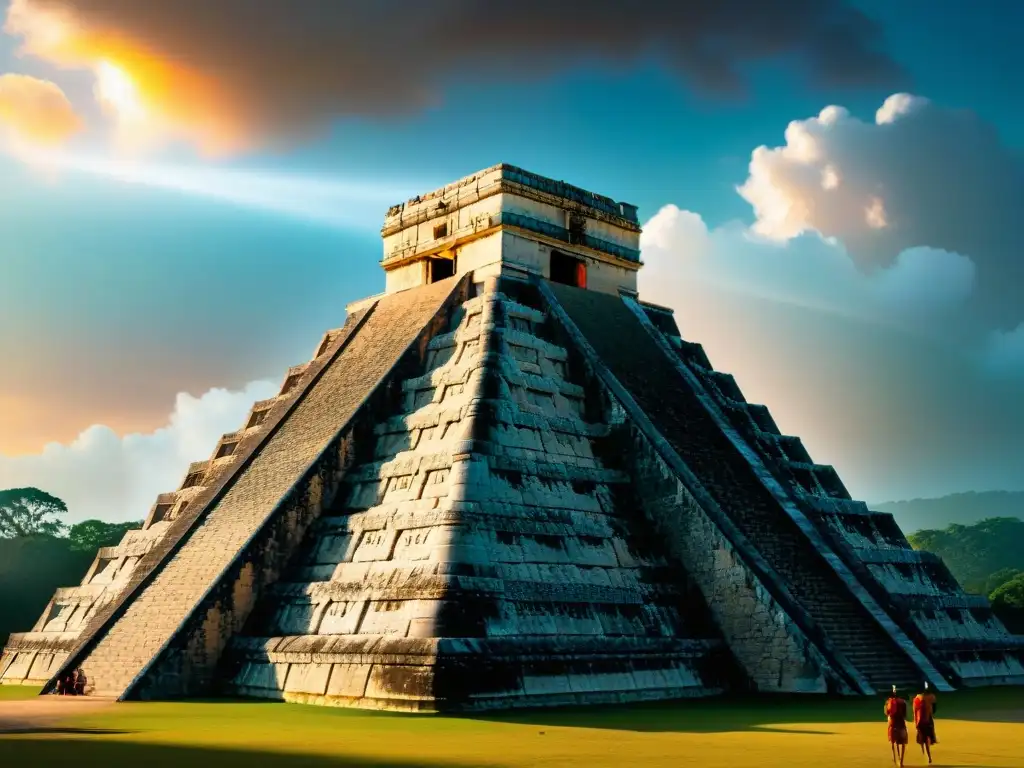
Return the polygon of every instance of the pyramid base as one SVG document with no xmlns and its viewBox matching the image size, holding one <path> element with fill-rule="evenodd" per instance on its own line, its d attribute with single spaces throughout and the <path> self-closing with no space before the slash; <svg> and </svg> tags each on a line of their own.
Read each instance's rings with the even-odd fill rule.
<svg viewBox="0 0 1024 768">
<path fill-rule="evenodd" d="M 320 705 L 409 712 L 463 712 L 536 707 L 627 703 L 717 695 L 726 689 L 726 681 L 714 679 L 709 670 L 722 668 L 716 647 L 706 642 L 656 638 L 610 638 L 601 643 L 592 638 L 534 638 L 510 640 L 382 638 L 316 638 L 316 649 L 308 636 L 244 642 L 246 647 L 236 647 L 223 692 L 229 695 Z"/>
<path fill-rule="evenodd" d="M 64 663 L 68 657 L 75 638 L 73 634 L 65 633 L 50 633 L 29 632 L 12 634 L 0 658 L 0 685 L 43 686 Z"/>
<path fill-rule="evenodd" d="M 514 696 L 476 697 L 471 702 L 434 700 L 410 701 L 383 699 L 336 697 L 284 693 L 276 697 L 261 696 L 255 693 L 237 693 L 244 698 L 270 698 L 284 702 L 310 705 L 425 714 L 500 711 L 504 710 L 629 704 L 699 698 L 723 694 L 726 690 L 711 688 L 679 687 L 628 691 L 584 691 L 579 693 L 541 694 Z"/>
</svg>

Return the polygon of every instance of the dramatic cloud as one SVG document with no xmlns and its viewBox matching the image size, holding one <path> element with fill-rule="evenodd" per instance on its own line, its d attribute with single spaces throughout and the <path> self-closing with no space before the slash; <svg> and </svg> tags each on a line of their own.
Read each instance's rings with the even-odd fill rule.
<svg viewBox="0 0 1024 768">
<path fill-rule="evenodd" d="M 646 268 L 641 274 L 641 295 L 676 308 L 683 335 L 704 344 L 717 368 L 733 373 L 751 401 L 767 403 L 784 431 L 801 436 L 817 460 L 835 464 L 855 495 L 874 500 L 1021 486 L 1024 358 L 1024 237 L 1016 220 L 1024 206 L 1024 165 L 988 126 L 969 113 L 951 111 L 914 96 L 899 93 L 886 100 L 871 123 L 857 119 L 839 106 L 826 107 L 817 117 L 790 123 L 784 147 L 755 149 L 741 194 L 754 206 L 755 221 L 709 229 L 699 215 L 668 205 L 647 223 L 642 241 Z"/>
<path fill-rule="evenodd" d="M 641 275 L 645 296 L 656 302 L 671 303 L 682 282 L 695 279 L 744 294 L 842 316 L 875 325 L 882 325 L 907 333 L 925 334 L 935 331 L 936 323 L 956 320 L 971 291 L 974 279 L 974 264 L 959 254 L 921 247 L 901 252 L 891 267 L 866 274 L 858 271 L 841 243 L 810 233 L 782 243 L 767 238 L 737 222 L 709 231 L 700 215 L 668 204 L 646 223 L 641 239 L 646 266 Z"/>
<path fill-rule="evenodd" d="M 966 255 L 977 266 L 975 304 L 978 317 L 1005 330 L 1024 320 L 1024 230 L 1018 221 L 1024 206 L 1024 162 L 1019 154 L 1002 144 L 994 129 L 969 112 L 947 109 L 913 95 L 895 94 L 877 112 L 874 123 L 862 121 L 838 106 L 828 106 L 817 117 L 789 123 L 782 148 L 759 147 L 752 155 L 749 178 L 738 190 L 754 207 L 757 218 L 754 231 L 766 237 L 784 241 L 808 230 L 839 239 L 864 271 L 892 265 L 907 248 L 923 246 Z"/>
<path fill-rule="evenodd" d="M 101 76 L 103 100 L 123 117 L 138 121 L 158 119 L 166 129 L 193 137 L 212 150 L 233 149 L 255 140 L 288 137 L 320 129 L 334 116 L 408 113 L 434 105 L 448 81 L 532 78 L 595 63 L 613 66 L 645 59 L 662 60 L 699 87 L 725 92 L 742 89 L 746 64 L 772 59 L 797 60 L 816 82 L 829 85 L 888 84 L 903 74 L 884 50 L 878 25 L 843 0 L 693 0 L 689 2 L 597 0 L 447 1 L 415 4 L 386 0 L 303 0 L 289 3 L 272 0 L 178 0 L 172 3 L 129 0 L 13 0 L 5 29 L 26 39 L 26 51 L 64 65 L 93 69 Z"/>
<path fill-rule="evenodd" d="M 85 430 L 72 442 L 66 445 L 51 443 L 39 454 L 0 458 L 0 488 L 30 486 L 39 487 L 63 499 L 69 506 L 69 523 L 92 517 L 116 522 L 143 519 L 159 493 L 174 490 L 180 484 L 189 463 L 208 458 L 221 434 L 239 429 L 253 402 L 273 396 L 280 385 L 266 381 L 256 381 L 235 392 L 215 388 L 198 398 L 184 393 L 178 395 L 168 423 L 152 433 L 120 436 L 107 426 L 95 425 Z"/>
<path fill-rule="evenodd" d="M 19 143 L 50 145 L 60 144 L 79 131 L 82 125 L 72 106 L 61 89 L 52 82 L 21 75 L 5 74 L 0 76 L 0 134 L 7 130 L 12 138 Z"/>
<path fill-rule="evenodd" d="M 995 488 L 1022 488 L 1019 468 L 1024 460 L 1020 440 L 1024 425 L 1020 394 L 1024 365 L 1024 325 L 1013 333 L 992 335 L 971 321 L 968 299 L 975 275 L 971 260 L 958 254 L 921 247 L 901 251 L 891 265 L 868 273 L 858 270 L 842 243 L 810 233 L 783 242 L 770 239 L 738 222 L 710 230 L 698 214 L 667 205 L 646 224 L 641 246 L 646 267 L 640 274 L 640 293 L 647 300 L 673 307 L 684 338 L 702 343 L 716 368 L 735 375 L 748 400 L 767 404 L 784 432 L 800 436 L 816 461 L 834 464 L 855 496 L 872 501 Z"/>
</svg>

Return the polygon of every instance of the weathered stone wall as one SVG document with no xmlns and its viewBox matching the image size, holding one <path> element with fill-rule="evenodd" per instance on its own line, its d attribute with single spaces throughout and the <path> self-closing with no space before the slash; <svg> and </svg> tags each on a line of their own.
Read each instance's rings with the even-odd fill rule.
<svg viewBox="0 0 1024 768">
<path fill-rule="evenodd" d="M 840 668 L 864 691 L 885 688 L 893 682 L 909 684 L 923 676 L 944 687 L 943 677 L 897 626 L 827 544 L 820 533 L 723 417 L 633 301 L 543 282 L 538 286 L 565 317 L 566 325 L 617 399 L 630 408 L 630 417 L 659 442 L 659 453 L 706 510 L 713 510 L 719 526 L 735 530 L 728 537 L 765 561 L 758 574 L 774 582 L 771 592 L 835 667 Z"/>
<path fill-rule="evenodd" d="M 852 692 L 844 678 L 834 670 L 745 563 L 743 555 L 729 542 L 675 475 L 663 462 L 643 435 L 624 418 L 624 455 L 628 457 L 643 508 L 675 555 L 697 582 L 731 651 L 745 670 L 753 687 L 761 692 Z"/>
<path fill-rule="evenodd" d="M 471 198 L 471 202 L 463 202 L 458 198 L 451 198 L 447 207 L 441 208 L 435 204 L 428 210 L 424 208 L 421 215 L 413 215 L 412 220 L 417 222 L 384 237 L 384 259 L 393 259 L 438 249 L 464 238 L 479 229 L 487 229 L 490 225 L 490 218 L 501 212 L 503 199 L 502 194 L 492 194 L 479 199 Z"/>
<path fill-rule="evenodd" d="M 984 645 L 978 650 L 969 650 L 951 653 L 949 663 L 955 671 L 964 687 L 979 687 L 995 685 L 1024 685 L 1024 664 L 1021 660 L 1021 652 L 1019 643 L 1015 643 L 1013 649 L 1001 649 L 997 647 L 988 651 Z"/>
<path fill-rule="evenodd" d="M 435 242 L 434 225 L 446 224 L 450 233 L 470 227 L 480 215 L 493 214 L 500 210 L 523 215 L 558 226 L 564 226 L 564 211 L 571 210 L 585 218 L 588 227 L 598 238 L 636 251 L 639 247 L 640 228 L 637 221 L 635 207 L 620 203 L 525 172 L 512 166 L 500 165 L 482 171 L 392 208 L 386 215 L 383 230 L 385 260 L 410 248 L 429 248 Z"/>
<path fill-rule="evenodd" d="M 207 595 L 186 624 L 132 690 L 133 698 L 162 698 L 199 694 L 213 689 L 216 666 L 227 643 L 242 627 L 249 615 L 259 594 L 278 579 L 284 566 L 309 526 L 332 501 L 342 478 L 352 461 L 354 424 L 332 443 L 278 508 L 272 520 L 245 549 Z"/>
<path fill-rule="evenodd" d="M 378 415 L 373 455 L 348 473 L 336 509 L 316 523 L 287 578 L 270 589 L 242 638 L 233 643 L 227 675 L 234 693 L 324 704 L 416 710 L 448 710 L 666 698 L 720 691 L 720 644 L 694 617 L 705 611 L 702 601 L 690 607 L 685 578 L 637 536 L 631 514 L 615 500 L 629 478 L 603 466 L 594 449 L 608 432 L 587 407 L 588 392 L 567 377 L 565 350 L 540 337 L 545 315 L 496 291 L 493 279 L 482 295 L 466 303 L 453 320 L 453 329 L 432 339 L 424 372 L 403 381 L 400 409 Z"/>
<path fill-rule="evenodd" d="M 160 689 L 155 680 L 166 679 L 176 693 L 210 678 L 195 672 L 196 665 L 215 656 L 223 637 L 213 630 L 219 626 L 229 630 L 242 622 L 239 603 L 219 617 L 217 606 L 228 607 L 225 584 L 233 584 L 232 571 L 253 545 L 259 551 L 262 532 L 285 533 L 273 540 L 285 544 L 291 527 L 275 528 L 278 509 L 287 514 L 289 501 L 302 505 L 302 495 L 329 446 L 408 347 L 423 352 L 416 340 L 456 286 L 453 280 L 410 295 L 401 294 L 382 301 L 356 335 L 342 341 L 338 352 L 309 373 L 303 396 L 294 401 L 294 408 L 278 415 L 278 424 L 259 446 L 250 446 L 251 456 L 223 488 L 223 495 L 211 499 L 209 511 L 194 519 L 173 548 L 103 627 L 95 642 L 79 654 L 81 665 L 98 692 L 122 695 L 129 691 L 138 677 L 153 673 L 144 689 L 149 696 Z M 181 640 L 198 619 L 205 624 L 202 643 Z M 161 664 L 165 650 L 171 659 L 188 657 L 189 665 Z M 272 558 L 266 572 L 273 574 Z M 185 681 L 175 688 L 174 680 Z"/>
<path fill-rule="evenodd" d="M 986 599 L 965 594 L 945 565 L 933 553 L 914 551 L 891 515 L 870 510 L 863 502 L 853 501 L 833 467 L 815 464 L 797 437 L 781 435 L 766 406 L 749 404 L 731 376 L 715 372 L 699 344 L 683 341 L 668 310 L 648 309 L 647 314 L 735 427 L 775 477 L 797 501 L 844 562 L 894 620 L 947 677 L 964 685 L 1011 683 L 1021 680 L 1024 639 L 1012 637 L 995 617 Z"/>
<path fill-rule="evenodd" d="M 0 662 L 0 684 L 44 685 L 65 662 L 91 619 L 117 598 L 128 583 L 141 557 L 154 547 L 165 532 L 167 525 L 162 523 L 149 529 L 128 531 L 118 545 L 101 549 L 79 586 L 58 589 L 36 623 L 29 632 L 11 634 L 3 655 L 11 660 L 7 664 Z"/>
<path fill-rule="evenodd" d="M 417 261 L 441 254 L 455 259 L 458 274 L 477 270 L 477 280 L 502 272 L 502 263 L 517 264 L 548 278 L 551 249 L 568 252 L 587 263 L 589 289 L 613 293 L 620 289 L 636 292 L 636 273 L 639 266 L 639 231 L 634 208 L 521 171 L 509 166 L 496 166 L 389 210 L 382 230 L 387 293 L 405 290 L 427 283 L 427 273 Z"/>
<path fill-rule="evenodd" d="M 577 365 L 587 372 L 587 388 L 601 391 L 616 432 L 616 453 L 624 460 L 624 468 L 629 472 L 638 502 L 659 536 L 694 580 L 730 650 L 747 675 L 745 684 L 761 691 L 790 692 L 853 692 L 847 678 L 835 671 L 745 562 L 751 553 L 740 553 L 659 455 L 653 444 L 596 374 L 582 354 Z"/>
<path fill-rule="evenodd" d="M 208 460 L 191 463 L 178 490 L 160 494 L 147 515 L 142 529 L 128 531 L 117 546 L 101 548 L 79 587 L 59 588 L 31 631 L 12 635 L 4 651 L 4 662 L 0 664 L 0 684 L 43 685 L 51 679 L 90 632 L 88 628 L 114 607 L 122 599 L 122 593 L 136 585 L 140 575 L 146 573 L 168 548 L 168 539 L 180 534 L 179 518 L 186 518 L 190 505 L 194 513 L 204 493 L 224 478 L 245 451 L 239 446 L 252 445 L 266 434 L 272 425 L 267 415 L 287 407 L 297 393 L 296 384 L 310 368 L 312 362 L 290 368 L 278 396 L 254 404 L 240 430 L 221 437 Z M 314 352 L 313 361 L 324 358 L 331 345 L 341 340 L 357 323 L 361 313 L 350 311 L 347 327 L 326 332 Z"/>
<path fill-rule="evenodd" d="M 630 638 L 592 638 L 512 637 L 504 639 L 454 638 L 299 636 L 264 639 L 250 638 L 235 640 L 235 652 L 240 662 L 230 691 L 237 694 L 309 704 L 409 711 L 477 711 L 506 708 L 631 702 L 699 696 L 717 692 L 703 684 L 699 672 L 713 645 L 705 641 L 660 639 L 642 643 Z"/>
</svg>

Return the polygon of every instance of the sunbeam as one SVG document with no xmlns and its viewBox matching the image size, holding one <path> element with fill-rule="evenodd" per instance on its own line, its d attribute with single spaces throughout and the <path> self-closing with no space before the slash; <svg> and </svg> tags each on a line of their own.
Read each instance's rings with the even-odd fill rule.
<svg viewBox="0 0 1024 768">
<path fill-rule="evenodd" d="M 21 147 L 16 153 L 19 158 L 51 177 L 56 173 L 80 173 L 109 179 L 118 182 L 168 190 L 218 200 L 227 204 L 281 215 L 335 228 L 376 228 L 387 207 L 409 196 L 409 190 L 421 186 L 416 182 L 383 184 L 371 181 L 262 171 L 151 163 L 126 159 L 111 159 L 57 150 Z"/>
</svg>

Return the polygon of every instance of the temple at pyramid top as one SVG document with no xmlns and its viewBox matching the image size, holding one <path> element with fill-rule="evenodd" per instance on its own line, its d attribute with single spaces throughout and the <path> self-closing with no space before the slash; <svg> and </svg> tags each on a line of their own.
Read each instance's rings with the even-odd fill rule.
<svg viewBox="0 0 1024 768">
<path fill-rule="evenodd" d="M 636 207 L 562 182 L 549 179 L 508 164 L 499 164 L 388 209 L 382 231 L 387 294 L 472 272 L 476 283 L 499 273 L 541 276 L 555 282 L 608 293 L 623 291 L 636 295 L 636 274 L 641 266 L 639 246 L 640 231 Z"/>
</svg>

